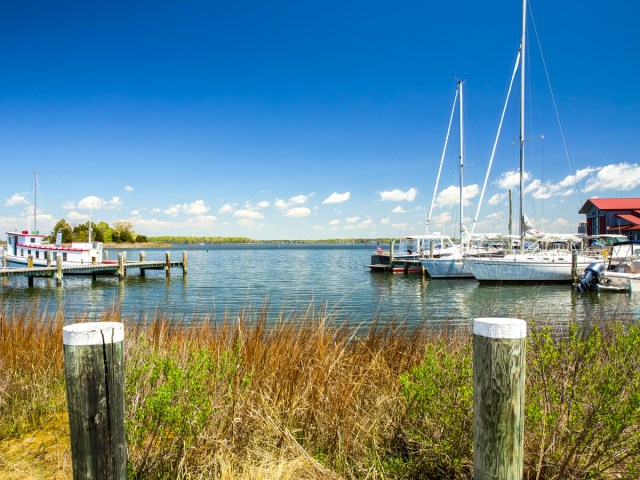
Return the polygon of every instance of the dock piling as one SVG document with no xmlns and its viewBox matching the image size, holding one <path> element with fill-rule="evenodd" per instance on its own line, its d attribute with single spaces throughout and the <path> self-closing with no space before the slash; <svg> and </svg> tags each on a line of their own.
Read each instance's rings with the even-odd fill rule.
<svg viewBox="0 0 640 480">
<path fill-rule="evenodd" d="M 474 460 L 474 479 L 490 479 L 521 480 L 523 471 L 524 401 L 526 338 L 526 321 L 509 318 L 475 318 L 473 324 Z"/>
<path fill-rule="evenodd" d="M 165 269 L 167 279 L 168 278 L 170 277 L 171 264 L 170 257 L 170 252 L 165 252 L 165 260 L 166 264 Z"/>
<path fill-rule="evenodd" d="M 124 420 L 124 328 L 122 323 L 116 322 L 75 323 L 63 328 L 63 345 L 71 444 L 73 477 L 77 479 L 125 479 L 127 472 L 127 459 Z"/>
<path fill-rule="evenodd" d="M 126 271 L 124 265 L 125 260 L 124 259 L 124 254 L 125 253 L 121 252 L 118 255 L 118 273 L 120 280 L 123 280 L 126 274 Z"/>
<path fill-rule="evenodd" d="M 33 255 L 28 255 L 27 260 L 27 267 L 31 269 L 32 268 L 34 267 L 33 260 Z"/>
<path fill-rule="evenodd" d="M 185 251 L 182 252 L 183 256 L 182 268 L 183 270 L 183 275 L 186 275 L 188 272 L 187 253 L 186 249 Z"/>
<path fill-rule="evenodd" d="M 50 268 L 51 266 L 51 251 L 47 251 L 46 254 L 46 259 L 47 263 L 46 264 L 47 268 Z"/>
<path fill-rule="evenodd" d="M 56 257 L 56 280 L 57 286 L 61 286 L 62 284 L 62 279 L 63 275 L 62 270 L 62 258 L 59 254 Z"/>
</svg>

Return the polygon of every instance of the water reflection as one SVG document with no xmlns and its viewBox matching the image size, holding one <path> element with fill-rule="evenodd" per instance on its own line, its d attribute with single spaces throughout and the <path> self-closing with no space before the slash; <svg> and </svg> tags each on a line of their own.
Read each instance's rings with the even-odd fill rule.
<svg viewBox="0 0 640 480">
<path fill-rule="evenodd" d="M 36 279 L 33 288 L 28 288 L 25 278 L 10 278 L 0 290 L 0 297 L 5 306 L 37 305 L 40 309 L 55 310 L 62 307 L 69 316 L 80 314 L 97 315 L 114 305 L 120 306 L 122 313 L 133 318 L 150 316 L 159 311 L 175 315 L 188 320 L 194 316 L 220 318 L 227 312 L 237 312 L 244 307 L 260 308 L 266 301 L 271 316 L 282 313 L 287 316 L 303 312 L 311 305 L 326 305 L 328 315 L 337 321 L 348 319 L 364 323 L 375 318 L 386 321 L 392 318 L 437 324 L 469 325 L 473 318 L 483 316 L 506 316 L 559 325 L 591 316 L 638 316 L 640 298 L 623 295 L 577 295 L 570 285 L 523 286 L 519 285 L 484 286 L 473 280 L 431 280 L 420 275 L 391 274 L 370 272 L 366 267 L 373 247 L 297 246 L 245 247 L 215 247 L 189 250 L 187 276 L 174 269 L 168 279 L 163 271 L 148 270 L 144 277 L 133 271 L 121 282 L 117 277 L 64 277 L 64 288 L 57 288 L 54 280 Z M 165 249 L 147 250 L 147 260 L 164 260 Z M 139 258 L 139 251 L 128 251 L 128 258 Z M 181 258 L 180 250 L 172 252 L 172 258 Z"/>
</svg>

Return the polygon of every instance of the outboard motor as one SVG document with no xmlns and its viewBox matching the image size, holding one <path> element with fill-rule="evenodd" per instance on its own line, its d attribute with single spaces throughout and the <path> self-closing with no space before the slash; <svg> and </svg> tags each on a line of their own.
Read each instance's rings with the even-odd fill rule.
<svg viewBox="0 0 640 480">
<path fill-rule="evenodd" d="M 605 270 L 604 262 L 595 262 L 590 264 L 585 268 L 583 276 L 580 279 L 577 284 L 577 291 L 581 293 L 587 290 L 595 290 Z"/>
</svg>

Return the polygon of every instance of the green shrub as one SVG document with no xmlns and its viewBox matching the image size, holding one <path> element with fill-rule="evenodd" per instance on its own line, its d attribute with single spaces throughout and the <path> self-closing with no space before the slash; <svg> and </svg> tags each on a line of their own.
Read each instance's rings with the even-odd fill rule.
<svg viewBox="0 0 640 480">
<path fill-rule="evenodd" d="M 526 395 L 525 449 L 527 454 L 525 469 L 535 478 L 636 478 L 640 467 L 640 326 L 636 324 L 626 325 L 618 323 L 603 327 L 580 327 L 572 324 L 567 338 L 554 338 L 548 328 L 530 334 Z"/>
<path fill-rule="evenodd" d="M 406 403 L 406 415 L 402 423 L 401 451 L 404 450 L 405 461 L 400 466 L 405 469 L 402 475 L 414 478 L 460 478 L 468 475 L 472 467 L 473 427 L 473 405 L 472 344 L 468 341 L 459 341 L 454 343 L 441 341 L 427 345 L 424 357 L 420 365 L 400 377 L 401 390 Z M 392 469 L 399 470 L 398 458 L 388 465 Z"/>
</svg>

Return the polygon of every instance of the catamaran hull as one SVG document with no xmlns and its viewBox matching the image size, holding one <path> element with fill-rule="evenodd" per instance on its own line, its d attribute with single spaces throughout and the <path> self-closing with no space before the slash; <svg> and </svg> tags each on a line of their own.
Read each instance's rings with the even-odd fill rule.
<svg viewBox="0 0 640 480">
<path fill-rule="evenodd" d="M 573 280 L 572 263 L 565 261 L 542 262 L 538 260 L 529 260 L 497 259 L 467 258 L 463 261 L 468 269 L 479 282 L 491 283 L 508 282 L 558 282 L 569 283 Z M 577 262 L 577 271 L 581 272 L 593 262 L 592 259 L 587 262 Z"/>
<path fill-rule="evenodd" d="M 470 270 L 466 267 L 461 258 L 456 259 L 440 258 L 421 258 L 420 261 L 422 265 L 427 271 L 430 277 L 435 278 L 473 278 L 473 275 Z"/>
</svg>

